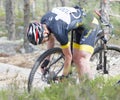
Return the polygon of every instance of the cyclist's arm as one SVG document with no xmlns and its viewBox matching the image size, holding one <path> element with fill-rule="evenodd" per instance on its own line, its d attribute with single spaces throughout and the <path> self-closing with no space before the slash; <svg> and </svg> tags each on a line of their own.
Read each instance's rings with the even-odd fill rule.
<svg viewBox="0 0 120 100">
<path fill-rule="evenodd" d="M 63 74 L 65 76 L 67 76 L 70 71 L 71 63 L 72 59 L 72 55 L 70 47 L 70 43 L 65 44 L 67 45 L 63 45 L 61 46 L 63 53 L 65 57 L 64 67 Z"/>
<path fill-rule="evenodd" d="M 47 49 L 53 48 L 55 43 L 55 38 L 53 34 L 52 33 L 49 37 L 48 44 L 47 45 Z"/>
<path fill-rule="evenodd" d="M 47 42 L 47 49 L 50 49 L 54 47 L 55 41 L 55 36 L 54 38 L 53 34 L 50 34 L 49 38 Z M 47 62 L 48 62 L 50 58 L 50 56 L 49 56 L 46 58 Z M 46 62 L 46 61 L 45 60 L 45 62 Z"/>
</svg>

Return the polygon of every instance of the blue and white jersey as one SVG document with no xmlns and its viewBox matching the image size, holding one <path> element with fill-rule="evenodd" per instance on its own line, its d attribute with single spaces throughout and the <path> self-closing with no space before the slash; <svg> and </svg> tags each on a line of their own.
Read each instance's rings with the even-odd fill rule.
<svg viewBox="0 0 120 100">
<path fill-rule="evenodd" d="M 60 43 L 62 45 L 66 45 L 68 42 L 68 32 L 71 31 L 71 30 L 76 28 L 81 25 L 82 21 L 82 13 L 81 9 L 76 9 L 72 7 L 56 7 L 58 8 L 54 8 L 43 16 L 41 20 L 42 25 L 43 24 L 46 24 L 50 32 L 53 33 L 56 38 Z"/>
</svg>

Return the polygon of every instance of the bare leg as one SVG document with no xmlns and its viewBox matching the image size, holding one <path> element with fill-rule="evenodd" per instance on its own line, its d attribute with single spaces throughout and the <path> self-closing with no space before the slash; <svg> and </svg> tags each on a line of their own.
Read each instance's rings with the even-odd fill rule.
<svg viewBox="0 0 120 100">
<path fill-rule="evenodd" d="M 65 56 L 65 60 L 64 64 L 63 75 L 67 76 L 70 71 L 71 64 L 72 58 L 71 49 L 69 48 L 71 47 L 62 49 L 63 52 Z"/>
<path fill-rule="evenodd" d="M 73 60 L 76 66 L 77 66 L 78 74 L 81 76 L 79 77 L 83 77 L 83 75 L 84 77 L 86 74 L 89 79 L 93 79 L 92 70 L 91 72 L 90 64 L 89 59 L 90 61 L 91 54 L 87 52 L 78 50 L 79 49 L 74 49 L 73 52 Z"/>
</svg>

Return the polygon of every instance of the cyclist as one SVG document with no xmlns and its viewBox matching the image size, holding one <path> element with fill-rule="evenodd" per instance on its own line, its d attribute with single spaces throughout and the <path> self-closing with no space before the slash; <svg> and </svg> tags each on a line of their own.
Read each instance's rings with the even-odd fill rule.
<svg viewBox="0 0 120 100">
<path fill-rule="evenodd" d="M 79 75 L 82 76 L 87 75 L 89 79 L 93 78 L 93 77 L 89 62 L 91 56 L 94 51 L 94 44 L 99 24 L 96 18 L 90 15 L 89 16 L 85 14 L 84 10 L 81 7 L 77 6 L 75 7 L 58 7 L 54 8 L 50 11 L 45 14 L 42 18 L 40 23 L 35 22 L 31 23 L 30 24 L 27 33 L 28 40 L 33 44 L 36 45 L 46 42 L 47 40 L 48 42 L 47 48 L 49 49 L 54 47 L 55 40 L 57 40 L 60 44 L 63 52 L 65 56 L 65 60 L 63 72 L 63 76 L 67 77 L 69 73 L 72 59 L 73 59 L 74 63 L 76 64 Z M 69 41 L 68 34 L 72 30 L 74 34 L 73 38 L 73 50 L 71 53 L 70 45 Z M 46 66 L 49 62 L 49 59 L 46 59 L 43 65 L 45 64 Z M 42 67 L 43 69 L 45 68 L 43 67 Z M 73 52 L 73 56 L 72 54 Z"/>
</svg>

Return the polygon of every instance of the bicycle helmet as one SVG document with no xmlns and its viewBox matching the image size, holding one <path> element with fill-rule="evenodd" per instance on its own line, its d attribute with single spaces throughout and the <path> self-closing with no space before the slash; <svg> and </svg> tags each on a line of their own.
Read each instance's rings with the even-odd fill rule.
<svg viewBox="0 0 120 100">
<path fill-rule="evenodd" d="M 34 22 L 32 23 L 30 23 L 29 26 L 27 33 L 27 37 L 30 43 L 35 44 L 33 45 L 41 44 L 42 41 L 44 37 L 43 36 L 44 29 L 42 25 L 40 23 Z"/>
</svg>

